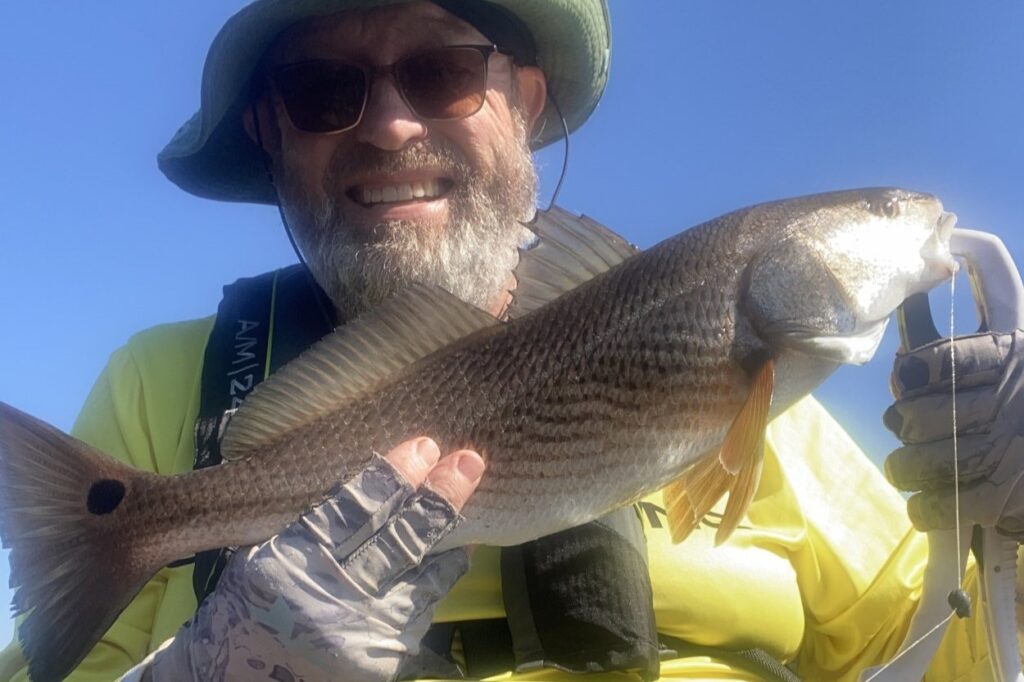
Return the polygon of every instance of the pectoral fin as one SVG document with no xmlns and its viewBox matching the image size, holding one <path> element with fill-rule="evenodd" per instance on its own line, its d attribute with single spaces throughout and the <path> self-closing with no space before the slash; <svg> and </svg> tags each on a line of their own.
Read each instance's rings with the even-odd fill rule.
<svg viewBox="0 0 1024 682">
<path fill-rule="evenodd" d="M 774 385 L 774 363 L 769 359 L 758 372 L 747 399 L 730 427 L 717 456 L 705 456 L 687 470 L 682 477 L 664 488 L 663 495 L 669 529 L 673 543 L 679 543 L 691 533 L 724 493 L 728 492 L 729 496 L 724 515 L 715 537 L 716 545 L 724 542 L 736 528 L 747 510 L 758 485 L 764 454 L 764 438 Z"/>
</svg>

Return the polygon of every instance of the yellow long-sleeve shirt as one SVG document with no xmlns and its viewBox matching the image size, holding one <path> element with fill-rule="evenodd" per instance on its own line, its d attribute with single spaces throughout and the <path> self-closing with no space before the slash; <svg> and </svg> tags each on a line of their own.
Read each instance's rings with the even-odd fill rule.
<svg viewBox="0 0 1024 682">
<path fill-rule="evenodd" d="M 782 660 L 795 662 L 798 674 L 808 680 L 853 680 L 861 669 L 891 656 L 903 638 L 918 598 L 927 549 L 924 537 L 910 529 L 902 499 L 820 405 L 808 397 L 770 423 L 765 464 L 757 495 L 743 524 L 723 546 L 713 547 L 714 528 L 702 527 L 680 545 L 672 545 L 665 530 L 660 492 L 642 502 L 644 528 L 647 535 L 658 631 L 695 643 L 732 649 L 760 647 Z M 214 321 L 210 318 L 154 328 L 136 336 L 114 355 L 92 391 L 72 432 L 75 436 L 136 467 L 167 475 L 191 469 L 193 458 L 193 426 L 198 412 L 203 351 Z M 161 570 L 128 607 L 70 679 L 83 682 L 114 679 L 175 633 L 196 607 L 189 567 Z M 472 568 L 439 606 L 435 619 L 443 621 L 503 617 L 497 550 L 482 548 L 474 555 Z M 983 625 L 976 619 L 953 621 L 927 676 L 929 680 L 989 680 Z M 754 679 L 714 658 L 697 657 L 662 662 L 662 679 Z M 0 654 L 0 681 L 27 679 L 19 648 L 13 643 Z M 566 680 L 578 677 L 551 671 L 496 676 L 503 680 Z M 628 675 L 587 675 L 589 681 L 633 679 Z M 972 571 L 967 588 L 976 593 Z"/>
</svg>

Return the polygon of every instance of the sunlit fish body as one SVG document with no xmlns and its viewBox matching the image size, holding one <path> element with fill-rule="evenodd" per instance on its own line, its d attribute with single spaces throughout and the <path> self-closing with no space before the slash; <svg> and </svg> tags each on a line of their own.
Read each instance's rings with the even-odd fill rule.
<svg viewBox="0 0 1024 682">
<path fill-rule="evenodd" d="M 417 285 L 334 333 L 259 386 L 233 418 L 222 441 L 223 465 L 168 477 L 133 470 L 9 406 L 0 404 L 0 533 L 11 554 L 15 610 L 28 613 L 19 634 L 34 680 L 58 679 L 74 668 L 146 581 L 163 565 L 205 549 L 256 543 L 276 533 L 366 463 L 372 452 L 385 452 L 408 437 L 430 435 L 446 450 L 472 446 L 488 461 L 483 481 L 463 512 L 465 520 L 439 549 L 466 543 L 515 544 L 584 523 L 663 487 L 673 538 L 682 539 L 726 491 L 730 494 L 718 540 L 736 528 L 757 487 L 766 421 L 820 383 L 840 362 L 864 362 L 874 353 L 889 315 L 905 298 L 950 277 L 956 266 L 948 250 L 954 220 L 934 197 L 896 189 L 871 189 L 818 195 L 753 206 L 705 223 L 640 253 L 598 224 L 557 211 L 540 214 L 533 225 L 540 241 L 521 257 L 509 322 L 500 322 L 438 289 Z"/>
</svg>

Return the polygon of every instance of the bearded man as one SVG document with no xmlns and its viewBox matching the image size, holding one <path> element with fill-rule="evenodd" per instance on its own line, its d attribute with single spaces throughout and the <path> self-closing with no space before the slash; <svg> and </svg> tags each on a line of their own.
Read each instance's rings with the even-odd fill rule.
<svg viewBox="0 0 1024 682">
<path fill-rule="evenodd" d="M 460 33 L 451 16 L 433 4 L 382 10 L 370 13 L 373 31 L 344 17 L 304 21 L 284 32 L 259 65 L 264 92 L 244 114 L 245 128 L 254 141 L 261 140 L 273 167 L 280 206 L 315 277 L 343 319 L 351 319 L 414 281 L 437 284 L 468 302 L 497 313 L 503 304 L 518 250 L 531 235 L 518 221 L 530 221 L 535 209 L 536 180 L 527 136 L 545 104 L 545 79 L 537 66 L 515 66 L 515 56 L 457 47 L 456 56 L 483 66 L 488 88 L 478 101 L 463 105 L 480 108 L 470 116 L 436 120 L 419 117 L 403 88 L 401 71 L 388 78 L 376 71 L 362 111 L 347 130 L 332 130 L 327 134 L 304 130 L 288 117 L 289 125 L 280 125 L 278 115 L 305 104 L 273 96 L 282 91 L 297 99 L 295 80 L 338 77 L 321 60 L 344 46 L 345 54 L 373 54 L 373 64 L 396 64 L 418 45 L 407 37 L 422 22 L 434 22 L 448 41 L 487 46 L 487 40 L 476 31 Z M 437 38 L 420 42 L 432 48 Z"/>
<path fill-rule="evenodd" d="M 292 526 L 256 547 L 203 553 L 190 565 L 165 568 L 134 600 L 68 679 L 129 680 L 333 680 L 449 679 L 560 680 L 591 672 L 589 679 L 795 679 L 850 679 L 896 649 L 915 606 L 925 554 L 923 538 L 910 528 L 902 500 L 819 405 L 808 398 L 771 423 L 761 487 L 744 523 L 723 547 L 713 548 L 714 528 L 702 526 L 681 546 L 670 544 L 658 494 L 596 522 L 513 548 L 477 548 L 471 569 L 463 548 L 432 555 L 429 549 L 457 523 L 458 512 L 485 473 L 483 459 L 470 449 L 443 455 L 426 437 L 407 441 L 369 466 Z M 218 463 L 221 428 L 256 384 L 338 326 L 355 319 L 414 281 L 437 285 L 499 317 L 508 302 L 517 250 L 532 237 L 522 224 L 534 215 L 537 180 L 529 152 L 560 137 L 556 101 L 573 130 L 588 118 L 606 84 L 610 46 L 608 15 L 603 0 L 299 0 L 256 0 L 230 19 L 212 45 L 204 74 L 202 108 L 161 153 L 161 169 L 179 186 L 202 197 L 277 204 L 309 268 L 289 268 L 229 285 L 216 317 L 143 331 L 112 358 L 74 429 L 75 436 L 135 466 L 167 475 Z M 986 645 L 975 620 L 952 625 L 930 670 L 935 679 L 981 679 L 987 670 Z M 892 463 L 893 478 L 909 489 L 934 476 L 921 452 L 904 451 Z M 16 643 L 0 658 L 0 679 L 25 679 L 24 663 Z M 908 400 L 897 405 L 894 428 L 908 434 L 922 419 Z M 921 525 L 929 524 L 928 510 L 918 505 Z"/>
</svg>

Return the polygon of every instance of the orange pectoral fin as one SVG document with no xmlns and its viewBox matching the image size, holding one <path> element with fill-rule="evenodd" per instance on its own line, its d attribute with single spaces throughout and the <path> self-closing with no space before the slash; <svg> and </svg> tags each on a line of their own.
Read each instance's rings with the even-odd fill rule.
<svg viewBox="0 0 1024 682">
<path fill-rule="evenodd" d="M 682 477 L 671 483 L 663 489 L 663 500 L 666 510 L 667 523 L 672 542 L 678 544 L 687 538 L 717 501 L 728 490 L 731 477 L 722 467 L 718 459 L 712 452 L 701 458 L 687 470 Z"/>
<path fill-rule="evenodd" d="M 665 488 L 663 495 L 669 529 L 673 542 L 678 543 L 687 537 L 723 495 L 730 492 L 724 515 L 715 537 L 716 545 L 723 543 L 736 528 L 749 507 L 759 482 L 764 453 L 764 437 L 774 385 L 774 363 L 770 360 L 764 364 L 755 377 L 751 390 L 743 406 L 730 427 L 717 456 L 705 456 L 685 472 L 683 476 Z"/>
</svg>

